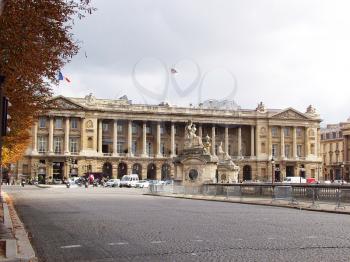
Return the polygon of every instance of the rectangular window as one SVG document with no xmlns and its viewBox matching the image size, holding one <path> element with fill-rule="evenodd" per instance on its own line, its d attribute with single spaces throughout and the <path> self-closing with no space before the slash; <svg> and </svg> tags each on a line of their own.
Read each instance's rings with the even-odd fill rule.
<svg viewBox="0 0 350 262">
<path fill-rule="evenodd" d="M 231 145 L 228 145 L 228 154 L 231 155 Z"/>
<path fill-rule="evenodd" d="M 163 135 L 165 134 L 165 127 L 164 126 L 160 126 L 160 134 Z"/>
<path fill-rule="evenodd" d="M 164 155 L 166 154 L 165 149 L 165 144 L 163 143 L 161 143 L 160 147 L 161 153 L 160 151 L 161 155 L 165 156 Z"/>
<path fill-rule="evenodd" d="M 137 143 L 138 142 L 134 141 L 132 143 L 132 154 L 136 154 L 137 150 Z"/>
<path fill-rule="evenodd" d="M 62 129 L 62 118 L 56 118 L 55 121 L 55 128 L 58 129 Z"/>
<path fill-rule="evenodd" d="M 151 134 L 151 127 L 150 126 L 146 126 L 146 134 L 149 134 L 147 135 Z"/>
<path fill-rule="evenodd" d="M 300 137 L 298 138 L 302 137 L 302 132 L 303 134 L 302 130 L 303 129 L 299 127 L 297 128 L 296 129 L 297 137 Z"/>
<path fill-rule="evenodd" d="M 124 132 L 123 131 L 123 126 L 120 124 L 118 124 L 117 128 L 117 132 L 120 133 Z"/>
<path fill-rule="evenodd" d="M 102 123 L 102 128 L 103 132 L 108 132 L 109 128 L 109 123 Z"/>
<path fill-rule="evenodd" d="M 71 127 L 70 125 L 71 129 L 77 129 L 78 127 L 78 119 L 76 118 L 72 118 L 70 124 L 71 122 Z"/>
<path fill-rule="evenodd" d="M 39 128 L 46 128 L 46 117 L 39 117 Z"/>
<path fill-rule="evenodd" d="M 78 138 L 70 138 L 70 146 L 69 144 L 70 151 L 73 155 L 74 154 L 78 153 Z"/>
<path fill-rule="evenodd" d="M 151 142 L 150 141 L 147 145 L 146 152 L 148 156 L 152 156 L 153 154 L 153 146 Z"/>
<path fill-rule="evenodd" d="M 272 147 L 272 155 L 273 157 L 277 157 L 278 153 L 278 145 L 277 144 L 273 144 Z"/>
<path fill-rule="evenodd" d="M 290 158 L 291 157 L 290 150 L 291 152 L 291 148 L 290 145 L 285 145 L 285 156 L 286 158 Z"/>
<path fill-rule="evenodd" d="M 271 133 L 272 137 L 278 137 L 278 128 L 276 127 L 272 127 L 271 129 Z"/>
<path fill-rule="evenodd" d="M 284 130 L 284 136 L 286 137 L 290 137 L 290 127 L 285 127 Z"/>
<path fill-rule="evenodd" d="M 132 126 L 132 134 L 137 134 L 138 130 L 138 126 L 137 125 L 133 123 Z"/>
<path fill-rule="evenodd" d="M 298 157 L 302 157 L 302 145 L 297 145 L 297 155 Z"/>
<path fill-rule="evenodd" d="M 60 137 L 54 137 L 54 152 L 57 154 L 61 154 L 62 152 L 62 138 Z"/>
<path fill-rule="evenodd" d="M 117 153 L 121 154 L 124 153 L 124 142 L 122 141 L 117 141 Z"/>
<path fill-rule="evenodd" d="M 47 137 L 41 136 L 39 136 L 38 139 L 38 152 L 41 153 L 45 153 L 47 150 Z"/>
</svg>

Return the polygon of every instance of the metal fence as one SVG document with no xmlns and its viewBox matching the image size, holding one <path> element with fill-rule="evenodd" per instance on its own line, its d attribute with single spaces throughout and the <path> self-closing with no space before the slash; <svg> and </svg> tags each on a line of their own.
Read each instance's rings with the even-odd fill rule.
<svg viewBox="0 0 350 262">
<path fill-rule="evenodd" d="M 284 201 L 290 204 L 297 205 L 308 205 L 309 207 L 318 208 L 322 206 L 332 207 L 336 209 L 341 209 L 350 208 L 350 186 L 346 185 L 305 184 L 286 184 L 278 183 L 274 184 L 262 183 L 256 183 L 244 184 L 205 184 L 200 186 L 180 185 L 151 185 L 148 189 L 147 193 L 156 194 L 169 194 L 191 196 L 201 196 L 223 198 L 242 201 L 248 201 L 252 200 L 259 201 Z"/>
</svg>

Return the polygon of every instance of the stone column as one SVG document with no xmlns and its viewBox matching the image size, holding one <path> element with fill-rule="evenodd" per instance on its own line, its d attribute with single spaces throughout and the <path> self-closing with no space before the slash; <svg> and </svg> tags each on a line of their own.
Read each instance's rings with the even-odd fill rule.
<svg viewBox="0 0 350 262">
<path fill-rule="evenodd" d="M 171 157 L 174 157 L 176 155 L 175 148 L 175 125 L 172 121 L 171 124 Z M 201 131 L 201 127 L 200 125 L 200 129 Z"/>
<path fill-rule="evenodd" d="M 100 120 L 98 120 L 98 153 L 101 154 L 102 154 L 102 119 Z"/>
<path fill-rule="evenodd" d="M 214 157 L 216 155 L 215 151 L 215 147 L 216 143 L 215 138 L 216 134 L 215 133 L 215 125 L 213 125 L 212 128 L 212 139 L 211 148 L 212 146 L 211 151 L 213 152 L 211 152 Z"/>
<path fill-rule="evenodd" d="M 344 143 L 343 153 L 344 151 L 344 162 L 347 163 L 348 161 L 348 136 L 344 136 L 343 138 L 344 140 L 343 145 Z"/>
<path fill-rule="evenodd" d="M 69 155 L 70 153 L 69 143 L 70 131 L 70 121 L 69 117 L 66 117 L 65 122 L 65 127 L 64 142 L 64 146 L 65 150 L 64 153 L 65 155 Z"/>
<path fill-rule="evenodd" d="M 241 157 L 242 155 L 242 130 L 241 126 L 239 127 L 238 128 L 238 148 L 237 153 L 238 151 L 238 156 Z"/>
<path fill-rule="evenodd" d="M 127 146 L 128 156 L 133 156 L 132 149 L 132 122 L 130 119 L 128 122 L 128 131 L 127 142 Z"/>
<path fill-rule="evenodd" d="M 258 158 L 261 152 L 261 148 L 260 135 L 260 127 L 257 125 L 255 129 L 255 133 L 256 149 L 255 154 L 257 158 Z M 266 147 L 265 145 L 265 149 L 266 150 Z M 267 152 L 265 151 L 265 153 Z"/>
<path fill-rule="evenodd" d="M 49 140 L 48 145 L 49 143 L 49 150 L 48 148 L 49 154 L 53 154 L 53 139 L 54 125 L 54 121 L 53 117 L 50 117 L 49 122 Z"/>
<path fill-rule="evenodd" d="M 268 152 L 269 158 L 270 160 L 273 156 L 272 155 L 272 147 L 273 143 L 272 138 L 272 128 L 270 127 L 268 127 Z"/>
<path fill-rule="evenodd" d="M 118 152 L 118 121 L 115 119 L 113 123 L 113 156 L 117 156 L 119 155 Z"/>
<path fill-rule="evenodd" d="M 160 149 L 161 141 L 161 132 L 160 128 L 161 130 L 160 122 L 157 122 L 156 127 L 156 157 L 162 157 Z"/>
<path fill-rule="evenodd" d="M 198 129 L 198 135 L 201 139 L 203 136 L 203 130 L 202 132 L 203 128 L 202 130 L 202 126 L 203 125 L 199 124 Z"/>
<path fill-rule="evenodd" d="M 309 155 L 309 151 L 310 153 L 309 148 L 309 128 L 307 127 L 305 127 L 305 157 L 307 158 Z"/>
<path fill-rule="evenodd" d="M 255 155 L 255 127 L 253 126 L 251 126 L 251 157 L 254 157 Z"/>
<path fill-rule="evenodd" d="M 33 140 L 32 150 L 32 154 L 36 154 L 38 153 L 37 148 L 37 142 L 38 144 L 37 139 L 38 127 L 38 123 L 35 121 L 34 123 L 32 136 L 33 136 L 32 142 Z"/>
<path fill-rule="evenodd" d="M 225 127 L 224 140 L 224 150 L 226 155 L 230 154 L 229 153 L 228 150 L 229 152 L 229 135 L 228 137 L 229 130 L 227 126 Z"/>
<path fill-rule="evenodd" d="M 293 126 L 293 156 L 295 159 L 298 158 L 297 149 L 297 127 Z"/>
<path fill-rule="evenodd" d="M 80 139 L 80 153 L 82 154 L 85 148 L 85 144 L 84 142 L 86 138 L 85 139 L 86 134 L 85 129 L 85 118 L 82 118 L 81 120 L 80 133 L 81 131 L 80 136 L 81 136 Z"/>
<path fill-rule="evenodd" d="M 143 122 L 142 127 L 142 157 L 147 157 L 147 123 L 145 122 Z"/>
<path fill-rule="evenodd" d="M 313 154 L 317 157 L 319 156 L 318 151 L 318 140 L 319 142 L 318 137 L 318 129 L 316 128 L 314 129 L 315 137 L 314 150 L 315 154 Z"/>
<path fill-rule="evenodd" d="M 284 128 L 286 127 L 282 126 L 280 127 L 281 129 L 281 158 L 285 158 L 285 143 Z"/>
</svg>

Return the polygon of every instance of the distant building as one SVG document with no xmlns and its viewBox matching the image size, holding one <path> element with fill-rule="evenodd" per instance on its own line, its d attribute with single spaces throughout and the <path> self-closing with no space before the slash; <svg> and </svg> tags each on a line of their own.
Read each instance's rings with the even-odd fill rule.
<svg viewBox="0 0 350 262">
<path fill-rule="evenodd" d="M 17 164 L 17 175 L 26 177 L 39 178 L 47 182 L 53 179 L 60 179 L 92 172 L 100 172 L 112 177 L 120 177 L 126 174 L 137 174 L 144 179 L 176 179 L 174 170 L 173 159 L 184 147 L 185 124 L 191 119 L 196 126 L 196 134 L 204 139 L 208 135 L 212 139 L 210 151 L 212 155 L 217 155 L 218 148 L 222 141 L 222 148 L 227 155 L 231 156 L 234 163 L 240 167 L 239 180 L 250 180 L 271 181 L 273 170 L 276 181 L 280 181 L 286 176 L 304 176 L 322 179 L 322 171 L 318 170 L 322 163 L 320 152 L 320 117 L 311 106 L 303 113 L 291 108 L 281 110 L 267 109 L 261 102 L 256 109 L 248 110 L 229 106 L 225 101 L 223 109 L 220 103 L 211 102 L 209 107 L 203 104 L 197 107 L 178 107 L 163 103 L 156 105 L 134 104 L 126 97 L 115 100 L 97 99 L 91 94 L 83 98 L 71 98 L 60 96 L 48 101 L 51 109 L 39 117 L 32 129 L 32 142 L 23 159 Z M 276 166 L 272 169 L 272 157 Z"/>
<path fill-rule="evenodd" d="M 324 175 L 326 180 L 341 180 L 343 177 L 345 181 L 349 181 L 349 171 L 350 161 L 349 157 L 350 151 L 349 145 L 350 127 L 350 119 L 346 122 L 342 122 L 338 124 L 331 124 L 321 130 L 321 153 L 323 158 L 324 170 Z M 341 166 L 344 165 L 344 167 Z"/>
</svg>

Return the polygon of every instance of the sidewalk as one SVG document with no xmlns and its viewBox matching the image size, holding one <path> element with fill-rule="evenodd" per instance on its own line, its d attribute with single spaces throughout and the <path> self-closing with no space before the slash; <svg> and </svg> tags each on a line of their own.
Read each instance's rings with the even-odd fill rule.
<svg viewBox="0 0 350 262">
<path fill-rule="evenodd" d="M 11 198 L 7 194 L 3 192 L 1 196 L 0 209 L 0 261 L 37 261 L 34 251 L 32 247 L 26 231 L 23 224 L 20 220 L 17 214 L 15 209 Z"/>
<path fill-rule="evenodd" d="M 295 201 L 280 199 L 273 200 L 270 198 L 246 197 L 244 198 L 231 196 L 228 198 L 224 196 L 193 195 L 182 194 L 160 193 L 145 193 L 145 195 L 176 198 L 189 199 L 195 200 L 214 201 L 245 204 L 253 205 L 270 206 L 288 208 L 303 210 L 322 212 L 342 214 L 350 215 L 350 206 L 345 206 L 341 205 L 337 206 L 337 203 L 329 202 L 320 202 L 318 201 L 314 203 L 306 201 Z"/>
</svg>

